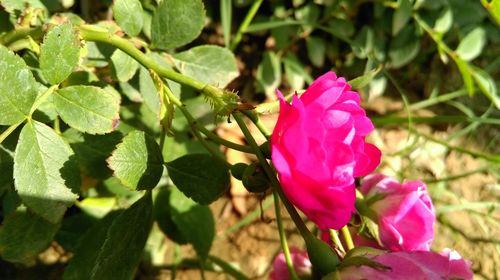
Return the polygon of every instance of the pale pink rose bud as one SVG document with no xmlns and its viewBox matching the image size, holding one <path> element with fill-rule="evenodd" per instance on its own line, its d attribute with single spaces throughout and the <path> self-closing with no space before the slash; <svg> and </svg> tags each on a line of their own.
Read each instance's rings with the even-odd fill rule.
<svg viewBox="0 0 500 280">
<path fill-rule="evenodd" d="M 388 279 L 395 280 L 420 280 L 463 279 L 468 280 L 473 278 L 473 274 L 470 267 L 472 262 L 463 259 L 456 251 L 446 249 L 441 253 L 437 253 L 429 251 L 397 252 L 391 252 L 379 255 L 367 255 L 365 256 L 387 267 L 386 269 L 380 269 L 367 266 L 351 266 L 340 271 L 339 275 L 341 280 L 358 280 L 362 279 L 379 280 L 384 280 Z"/>
<path fill-rule="evenodd" d="M 426 185 L 420 181 L 411 181 L 400 183 L 396 180 L 382 174 L 373 174 L 366 177 L 363 181 L 361 187 L 361 191 L 365 196 L 365 201 L 375 200 L 375 202 L 367 206 L 376 213 L 376 218 L 379 229 L 380 240 L 385 248 L 394 251 L 400 251 L 429 250 L 434 237 L 435 211 L 430 197 L 428 194 Z M 376 196 L 380 196 L 378 200 Z"/>
<path fill-rule="evenodd" d="M 309 259 L 306 251 L 302 251 L 294 247 L 290 247 L 290 252 L 293 265 L 296 273 L 298 277 L 310 277 L 312 273 L 312 265 Z M 288 270 L 283 252 L 280 252 L 275 258 L 273 264 L 273 270 L 270 274 L 270 280 L 287 280 L 292 279 Z"/>
<path fill-rule="evenodd" d="M 277 91 L 280 102 L 280 114 L 271 138 L 272 161 L 278 172 L 282 187 L 289 200 L 322 229 L 332 228 L 338 229 L 347 224 L 355 210 L 355 196 L 354 177 L 367 175 L 377 167 L 380 161 L 381 152 L 374 146 L 365 142 L 365 138 L 374 128 L 372 123 L 360 105 L 360 97 L 343 78 L 339 78 L 332 72 L 328 72 L 312 83 L 308 89 L 299 97 L 295 94 L 291 104 L 287 103 L 281 92 Z"/>
</svg>

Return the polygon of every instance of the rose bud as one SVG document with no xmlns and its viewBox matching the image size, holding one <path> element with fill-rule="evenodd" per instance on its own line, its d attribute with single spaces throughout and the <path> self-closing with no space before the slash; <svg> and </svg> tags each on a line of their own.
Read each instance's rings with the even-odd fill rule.
<svg viewBox="0 0 500 280">
<path fill-rule="evenodd" d="M 364 111 L 360 106 L 360 97 L 343 78 L 339 78 L 332 72 L 328 72 L 312 83 L 308 89 L 299 97 L 295 94 L 291 104 L 287 103 L 281 92 L 277 91 L 280 102 L 280 110 L 279 117 L 271 138 L 271 155 L 272 161 L 278 173 L 281 185 L 285 194 L 289 200 L 322 229 L 339 229 L 348 223 L 354 210 L 355 194 L 354 177 L 367 175 L 377 167 L 380 161 L 380 151 L 373 145 L 365 143 L 365 138 L 374 128 L 373 124 Z"/>
<path fill-rule="evenodd" d="M 312 265 L 308 257 L 307 252 L 298 249 L 294 247 L 290 247 L 290 252 L 293 265 L 295 271 L 298 277 L 301 277 L 302 279 L 310 277 L 312 272 Z M 273 269 L 270 275 L 270 280 L 287 280 L 292 279 L 288 270 L 283 252 L 280 252 L 275 258 L 273 264 Z"/>
<path fill-rule="evenodd" d="M 393 251 L 402 251 L 429 250 L 434 236 L 435 211 L 431 199 L 428 194 L 426 185 L 420 181 L 409 181 L 402 184 L 390 177 L 380 174 L 374 174 L 366 177 L 362 183 L 360 191 L 365 195 L 365 200 L 368 204 L 368 208 L 376 215 L 375 219 L 378 225 L 379 237 L 383 247 Z"/>
</svg>

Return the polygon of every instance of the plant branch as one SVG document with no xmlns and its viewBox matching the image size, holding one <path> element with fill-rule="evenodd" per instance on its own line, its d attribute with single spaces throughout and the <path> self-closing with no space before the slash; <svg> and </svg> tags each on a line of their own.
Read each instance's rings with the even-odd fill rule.
<svg viewBox="0 0 500 280">
<path fill-rule="evenodd" d="M 234 118 L 238 124 L 250 146 L 254 151 L 266 174 L 270 180 L 271 184 L 273 188 L 278 194 L 283 203 L 290 215 L 300 233 L 304 239 L 310 239 L 314 237 L 307 227 L 304 223 L 297 211 L 294 207 L 286 197 L 282 190 L 279 182 L 277 179 L 274 171 L 267 161 L 245 123 L 240 112 L 234 112 L 233 115 Z"/>
<path fill-rule="evenodd" d="M 273 192 L 273 193 L 276 218 L 281 245 L 284 255 L 286 264 L 291 277 L 291 279 L 298 279 L 293 264 L 285 233 L 283 226 L 281 214 L 281 210 L 279 204 L 279 200 L 278 195 L 276 191 Z"/>
<path fill-rule="evenodd" d="M 256 14 L 263 1 L 264 0 L 257 0 L 253 2 L 253 3 L 243 21 L 239 27 L 239 28 L 232 42 L 231 43 L 230 48 L 233 52 L 235 50 L 241 40 L 243 35 L 246 31 L 251 22 Z"/>
<path fill-rule="evenodd" d="M 203 83 L 162 66 L 157 63 L 153 58 L 149 57 L 138 49 L 130 41 L 109 32 L 105 29 L 88 25 L 81 25 L 79 28 L 82 39 L 89 41 L 103 42 L 114 46 L 125 52 L 145 67 L 154 71 L 162 77 L 182 84 L 190 87 L 198 91 L 203 92 L 207 90 L 207 85 Z"/>
</svg>

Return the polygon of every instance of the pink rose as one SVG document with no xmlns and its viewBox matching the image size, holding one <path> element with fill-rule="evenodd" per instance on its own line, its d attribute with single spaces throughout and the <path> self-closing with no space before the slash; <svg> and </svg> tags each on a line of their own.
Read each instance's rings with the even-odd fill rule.
<svg viewBox="0 0 500 280">
<path fill-rule="evenodd" d="M 332 228 L 339 229 L 349 221 L 354 210 L 355 196 L 354 177 L 367 175 L 377 167 L 380 161 L 380 151 L 373 145 L 365 143 L 365 136 L 375 128 L 360 105 L 360 97 L 356 92 L 350 91 L 351 87 L 343 78 L 337 78 L 334 72 L 328 72 L 312 83 L 310 87 L 300 96 L 293 96 L 292 105 L 286 102 L 281 92 L 277 91 L 280 102 L 280 114 L 271 139 L 272 161 L 278 172 L 282 188 L 291 202 L 322 229 Z"/>
<path fill-rule="evenodd" d="M 429 250 L 434 237 L 435 212 L 431 199 L 428 194 L 426 185 L 420 181 L 409 181 L 402 184 L 394 179 L 381 174 L 373 174 L 366 177 L 361 186 L 361 191 L 365 196 L 365 201 L 377 195 L 385 195 L 381 199 L 377 200 L 367 207 L 375 212 L 379 230 L 380 239 L 384 247 L 393 251 L 402 251 Z"/>
<path fill-rule="evenodd" d="M 427 251 L 401 252 L 391 252 L 379 255 L 367 255 L 367 257 L 379 263 L 388 267 L 388 269 L 378 269 L 367 266 L 351 266 L 341 270 L 339 275 L 341 280 L 356 280 L 360 279 L 381 280 L 389 279 L 396 280 L 423 280 L 446 279 L 473 279 L 473 274 L 470 269 L 471 263 L 465 260 L 455 251 L 445 249 L 442 253 L 438 253 Z"/>
<path fill-rule="evenodd" d="M 302 277 L 306 277 L 311 275 L 312 271 L 312 265 L 308 257 L 307 252 L 298 249 L 294 247 L 290 247 L 291 259 L 297 276 Z M 275 258 L 273 264 L 273 270 L 270 274 L 270 280 L 287 280 L 291 279 L 286 263 L 284 255 L 281 251 Z"/>
</svg>

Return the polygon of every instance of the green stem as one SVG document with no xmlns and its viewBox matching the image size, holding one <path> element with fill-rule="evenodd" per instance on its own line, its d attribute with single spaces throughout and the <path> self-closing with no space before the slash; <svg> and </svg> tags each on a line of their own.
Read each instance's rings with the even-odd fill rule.
<svg viewBox="0 0 500 280">
<path fill-rule="evenodd" d="M 21 121 L 21 122 L 14 124 L 8 127 L 5 131 L 0 134 L 0 144 L 17 128 L 20 124 L 24 122 L 25 121 Z"/>
<path fill-rule="evenodd" d="M 294 207 L 286 197 L 282 190 L 279 182 L 277 179 L 274 171 L 267 161 L 265 157 L 261 151 L 254 138 L 246 125 L 242 117 L 241 113 L 235 112 L 233 116 L 243 133 L 250 146 L 254 151 L 259 161 L 270 181 L 273 188 L 277 192 L 279 196 L 300 233 L 304 239 L 308 239 L 315 238 L 304 223 L 301 218 L 297 211 Z"/>
<path fill-rule="evenodd" d="M 196 126 L 196 121 L 194 118 L 180 101 L 175 96 L 168 87 L 164 87 L 165 91 L 169 98 L 181 111 L 187 120 L 193 133 L 200 142 L 205 148 L 209 152 L 215 157 L 219 159 L 224 163 L 230 168 L 231 166 L 226 160 L 224 156 L 217 150 L 208 143 L 198 130 Z"/>
<path fill-rule="evenodd" d="M 205 135 L 214 142 L 232 149 L 247 153 L 253 154 L 253 151 L 251 147 L 238 144 L 227 140 L 220 137 L 214 133 L 210 131 L 203 126 L 199 124 L 196 120 L 185 107 L 185 106 L 169 89 L 167 93 L 169 99 L 179 108 L 187 120 L 190 126 L 191 126 Z"/>
<path fill-rule="evenodd" d="M 476 122 L 486 124 L 496 125 L 500 125 L 500 119 L 494 118 L 479 117 L 459 116 L 434 116 L 432 117 L 412 117 L 412 122 L 415 123 L 463 123 Z M 372 117 L 371 119 L 376 126 L 387 125 L 392 125 L 403 124 L 408 122 L 408 116 L 385 116 L 383 117 Z"/>
<path fill-rule="evenodd" d="M 411 130 L 411 132 L 412 132 L 419 136 L 423 137 L 428 140 L 442 145 L 448 148 L 449 149 L 454 150 L 461 153 L 470 155 L 476 157 L 481 158 L 486 160 L 497 164 L 500 163 L 500 156 L 498 155 L 492 155 L 474 151 L 469 150 L 464 148 L 460 146 L 454 146 L 449 144 L 448 142 L 437 139 L 429 135 L 424 134 L 419 132 L 415 130 Z"/>
<path fill-rule="evenodd" d="M 245 110 L 243 111 L 241 111 L 244 115 L 248 117 L 255 125 L 266 139 L 269 139 L 271 135 L 271 133 L 264 124 L 258 115 L 258 114 L 253 111 Z"/>
<path fill-rule="evenodd" d="M 408 118 L 407 119 L 408 126 L 408 130 L 412 130 L 412 118 L 408 100 L 405 92 L 398 82 L 386 69 L 382 69 L 382 70 L 384 74 L 392 83 L 400 94 L 402 98 Z"/>
<path fill-rule="evenodd" d="M 338 231 L 331 229 L 329 229 L 329 234 L 332 241 L 335 246 L 344 254 L 346 253 L 344 248 L 338 236 Z"/>
<path fill-rule="evenodd" d="M 345 227 L 342 227 L 341 231 L 347 246 L 348 250 L 352 250 L 355 246 L 350 233 L 347 225 L 343 226 Z"/>
<path fill-rule="evenodd" d="M 463 174 L 449 176 L 445 177 L 428 180 L 424 180 L 425 183 L 428 184 L 432 184 L 442 182 L 451 181 L 459 179 L 473 175 L 477 173 L 481 173 L 487 171 L 491 167 L 487 166 L 483 166 L 483 167 L 466 172 L 462 173 Z"/>
<path fill-rule="evenodd" d="M 444 94 L 441 95 L 431 99 L 427 99 L 410 105 L 409 109 L 413 111 L 425 108 L 434 105 L 451 100 L 455 98 L 467 95 L 467 91 L 465 89 L 461 89 L 450 93 Z"/>
<path fill-rule="evenodd" d="M 162 77 L 190 87 L 198 91 L 203 92 L 206 85 L 203 83 L 162 66 L 157 63 L 153 58 L 149 57 L 138 49 L 131 42 L 116 35 L 109 33 L 108 31 L 101 28 L 88 25 L 82 25 L 80 28 L 80 34 L 83 39 L 89 41 L 103 42 L 114 46 L 131 56 L 145 67 L 154 71 Z"/>
<path fill-rule="evenodd" d="M 43 32 L 42 27 L 31 28 L 27 27 L 22 27 L 14 30 L 0 37 L 0 44 L 7 46 L 18 40 L 22 39 L 29 36 L 35 39 L 42 38 L 44 33 Z"/>
<path fill-rule="evenodd" d="M 41 95 L 36 99 L 32 106 L 30 111 L 28 115 L 28 118 L 31 118 L 33 113 L 34 113 L 39 106 L 59 87 L 59 85 L 54 85 L 49 88 Z"/>
<path fill-rule="evenodd" d="M 276 217 L 281 245 L 285 258 L 285 261 L 289 272 L 292 279 L 298 279 L 298 277 L 295 271 L 287 242 L 286 236 L 285 233 L 283 226 L 281 214 L 281 210 L 279 204 L 279 200 L 278 195 L 276 191 L 274 191 L 273 194 Z"/>
<path fill-rule="evenodd" d="M 243 33 L 245 33 L 247 29 L 257 12 L 263 1 L 264 0 L 257 0 L 255 1 L 254 1 L 248 12 L 240 26 L 230 46 L 230 48 L 233 52 L 235 50 L 242 38 Z"/>
</svg>

